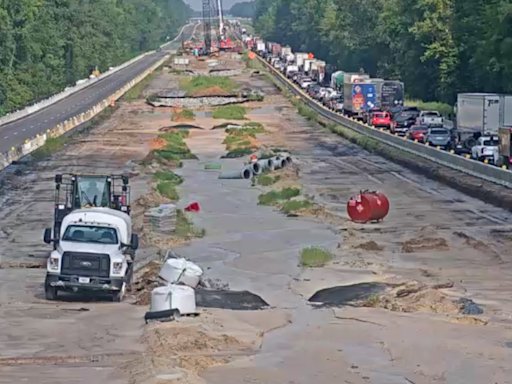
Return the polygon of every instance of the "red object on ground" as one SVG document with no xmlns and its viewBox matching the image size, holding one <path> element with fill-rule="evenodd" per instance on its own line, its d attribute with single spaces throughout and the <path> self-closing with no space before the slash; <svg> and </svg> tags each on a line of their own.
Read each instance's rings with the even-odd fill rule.
<svg viewBox="0 0 512 384">
<path fill-rule="evenodd" d="M 347 204 L 347 212 L 352 221 L 359 223 L 365 223 L 375 221 L 381 221 L 389 213 L 389 201 L 383 193 L 374 191 L 361 191 L 360 193 L 351 197 Z"/>
<path fill-rule="evenodd" d="M 200 207 L 198 203 L 196 202 L 194 202 L 185 208 L 185 211 L 190 212 L 198 212 L 200 211 Z"/>
</svg>

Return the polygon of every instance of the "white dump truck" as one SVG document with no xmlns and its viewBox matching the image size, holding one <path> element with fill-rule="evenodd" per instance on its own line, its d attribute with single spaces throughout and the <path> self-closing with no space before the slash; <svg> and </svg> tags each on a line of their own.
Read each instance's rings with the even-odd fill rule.
<svg viewBox="0 0 512 384">
<path fill-rule="evenodd" d="M 95 207 L 74 210 L 64 217 L 60 225 L 60 234 L 52 234 L 52 228 L 45 229 L 44 240 L 47 244 L 54 243 L 54 249 L 47 261 L 47 274 L 45 284 L 46 300 L 56 300 L 59 291 L 77 292 L 82 291 L 111 294 L 114 302 L 120 302 L 131 283 L 135 253 L 138 248 L 138 236 L 132 233 L 132 223 L 129 215 L 122 211 L 106 207 Z"/>
</svg>

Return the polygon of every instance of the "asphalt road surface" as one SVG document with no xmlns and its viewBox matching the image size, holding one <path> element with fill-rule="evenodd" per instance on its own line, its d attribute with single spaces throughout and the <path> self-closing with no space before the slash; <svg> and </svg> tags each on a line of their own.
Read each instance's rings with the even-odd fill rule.
<svg viewBox="0 0 512 384">
<path fill-rule="evenodd" d="M 157 52 L 147 56 L 127 67 L 60 101 L 40 111 L 26 117 L 1 126 L 0 127 L 0 153 L 4 153 L 12 147 L 23 143 L 26 139 L 30 139 L 77 115 L 88 110 L 98 103 L 114 93 L 117 90 L 150 67 L 166 55 L 166 51 L 177 49 L 181 43 L 181 37 L 175 42 L 171 43 L 161 52 Z M 184 40 L 190 39 L 195 25 L 190 25 L 183 30 Z"/>
</svg>

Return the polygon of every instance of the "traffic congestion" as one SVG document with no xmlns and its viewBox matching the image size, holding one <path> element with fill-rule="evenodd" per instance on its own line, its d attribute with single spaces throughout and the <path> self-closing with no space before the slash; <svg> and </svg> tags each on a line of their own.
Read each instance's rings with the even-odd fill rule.
<svg viewBox="0 0 512 384">
<path fill-rule="evenodd" d="M 405 85 L 402 81 L 372 78 L 361 69 L 358 73 L 337 70 L 326 62 L 315 58 L 312 53 L 292 52 L 292 48 L 273 42 L 265 42 L 261 38 L 249 35 L 242 27 L 240 31 L 245 47 L 256 53 L 270 65 L 280 72 L 310 97 L 335 112 L 396 135 L 455 154 L 508 169 L 512 164 L 511 144 L 512 96 L 506 95 L 475 93 L 462 93 L 458 95 L 453 115 L 444 116 L 438 110 L 422 110 L 415 106 L 408 106 L 405 99 Z"/>
</svg>

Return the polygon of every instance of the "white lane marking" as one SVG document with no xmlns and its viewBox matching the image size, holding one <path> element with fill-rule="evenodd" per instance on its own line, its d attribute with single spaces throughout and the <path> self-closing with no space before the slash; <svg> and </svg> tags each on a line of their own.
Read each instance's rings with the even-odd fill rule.
<svg viewBox="0 0 512 384">
<path fill-rule="evenodd" d="M 22 128 L 22 131 L 26 131 L 25 127 L 23 130 Z"/>
<path fill-rule="evenodd" d="M 9 136 L 5 136 L 4 139 L 7 139 L 8 137 Z"/>
<path fill-rule="evenodd" d="M 14 131 L 14 135 L 17 135 L 19 133 L 15 132 Z"/>
</svg>

